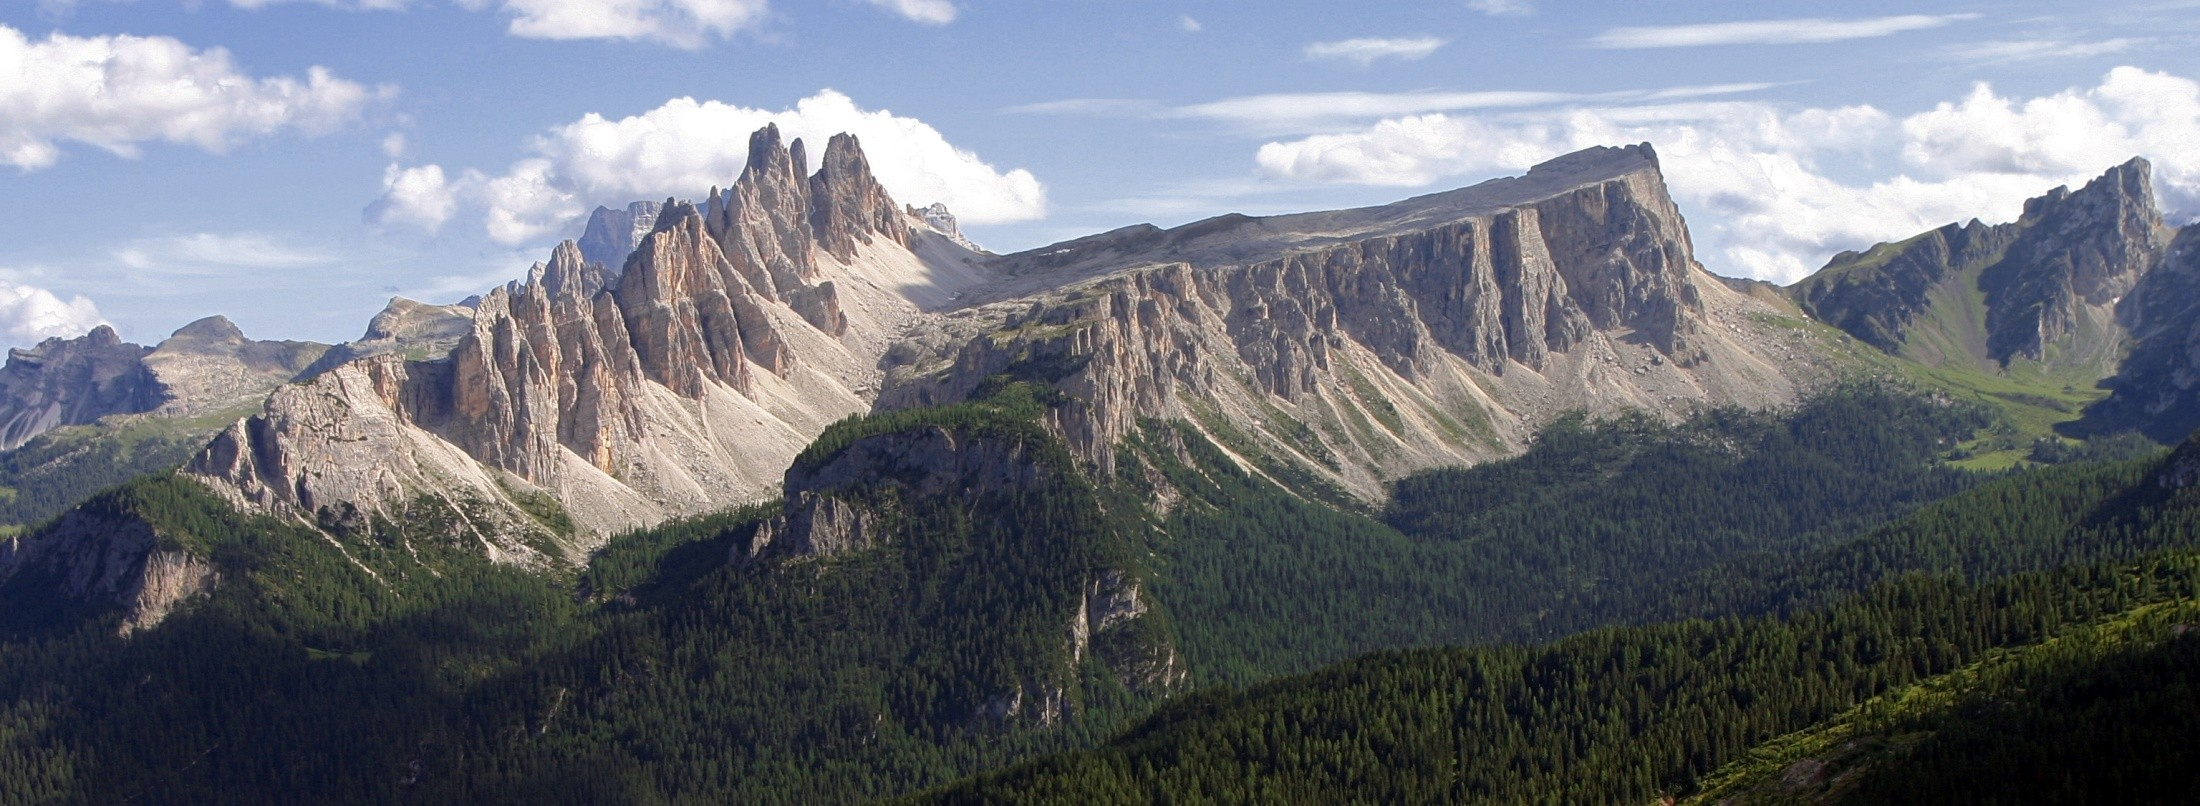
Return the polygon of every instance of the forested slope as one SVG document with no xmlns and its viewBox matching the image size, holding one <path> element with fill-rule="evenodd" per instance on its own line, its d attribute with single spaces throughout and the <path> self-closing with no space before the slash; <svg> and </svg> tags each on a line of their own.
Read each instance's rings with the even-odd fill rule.
<svg viewBox="0 0 2200 806">
<path fill-rule="evenodd" d="M 1509 646 L 1378 653 L 1302 676 L 1184 698 L 1099 749 L 1046 758 L 933 793 L 927 799 L 951 802 L 1187 799 L 1406 802 L 1441 800 L 1636 802 L 1693 791 L 1702 777 L 1769 739 L 1811 726 L 1887 693 L 1978 663 L 1993 651 L 2073 635 L 2028 656 L 2055 660 L 2062 677 L 2047 681 L 2074 695 L 2033 708 L 2009 708 L 2006 720 L 2035 738 L 2084 714 L 2086 691 L 2110 714 L 2167 701 L 2190 683 L 2162 658 L 2130 658 L 2120 643 L 2086 639 L 2119 618 L 2168 628 L 2148 608 L 2187 608 L 2200 594 L 2200 491 L 2191 486 L 2198 443 L 2173 454 L 2144 464 L 2075 468 L 2055 478 L 2018 478 L 1956 497 L 1838 548 L 1763 567 L 1783 583 L 1721 600 L 1725 609 L 1787 614 L 1683 621 L 1596 631 L 1538 648 Z M 1976 776 L 2017 764 L 2052 763 L 2037 774 L 2069 785 L 2093 779 L 2062 767 L 2089 761 L 2045 758 L 2038 741 L 1962 761 L 1985 729 L 1960 711 L 1926 714 L 1952 726 L 1916 753 L 1921 762 Z M 2096 725 L 2085 734 L 2087 752 L 2134 754 L 2118 768 L 2151 774 L 2173 768 L 2191 727 L 2172 713 L 2138 723 L 2145 742 L 2126 741 L 2112 725 Z M 1886 791 L 1918 791 L 1934 766 L 1910 773 L 1892 764 L 1872 780 Z M 2039 532 L 2007 543 L 1997 538 L 2011 521 L 2045 518 Z M 2118 698 L 2100 694 L 2119 684 L 2138 687 Z"/>
</svg>

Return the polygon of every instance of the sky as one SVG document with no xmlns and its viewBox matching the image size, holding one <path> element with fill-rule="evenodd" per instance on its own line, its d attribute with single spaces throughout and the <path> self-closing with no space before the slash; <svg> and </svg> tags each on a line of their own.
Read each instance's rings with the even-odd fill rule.
<svg viewBox="0 0 2200 806">
<path fill-rule="evenodd" d="M 0 343 L 17 347 L 111 323 L 125 339 L 151 344 L 200 316 L 225 314 L 256 338 L 351 340 L 392 295 L 448 303 L 520 276 L 600 205 L 701 195 L 739 175 L 749 133 L 767 122 L 814 141 L 853 131 L 891 194 L 906 204 L 946 203 L 981 246 L 1007 253 L 1144 221 L 1169 226 L 1225 213 L 1267 214 L 1376 204 L 1519 173 L 1535 163 L 1586 146 L 1652 142 L 1707 270 L 1790 283 L 1837 254 L 1959 220 L 2012 221 L 2028 196 L 2082 182 L 2135 155 L 2153 161 L 2158 196 L 2179 223 L 2200 210 L 2200 1 L 1747 3 L 1710 0 L 1425 0 L 1421 2 L 1150 2 L 1135 0 L 4 0 L 0 23 Z"/>
</svg>

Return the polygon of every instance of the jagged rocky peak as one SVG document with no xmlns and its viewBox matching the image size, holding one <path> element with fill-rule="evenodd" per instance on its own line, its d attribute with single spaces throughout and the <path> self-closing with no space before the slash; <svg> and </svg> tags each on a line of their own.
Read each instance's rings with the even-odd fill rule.
<svg viewBox="0 0 2200 806">
<path fill-rule="evenodd" d="M 2063 186 L 2026 202 L 2018 222 L 1950 224 L 1905 240 L 1838 255 L 1823 269 L 1790 288 L 1791 294 L 1808 313 L 1884 350 L 1931 363 L 1958 361 L 2004 368 L 2019 359 L 2108 373 L 2120 359 L 2127 335 L 2115 309 L 2159 259 L 2170 237 L 2153 196 L 2148 162 L 2137 158 L 2111 169 L 2074 192 Z M 1979 295 L 1985 299 L 1983 318 L 1967 312 Z"/>
<path fill-rule="evenodd" d="M 875 235 L 905 246 L 909 240 L 907 225 L 895 204 L 875 178 L 855 136 L 841 132 L 830 139 L 819 171 L 810 180 L 812 203 L 812 222 L 820 247 L 845 261 L 854 259 L 859 244 L 869 244 Z"/>
<path fill-rule="evenodd" d="M 522 278 L 488 293 L 467 314 L 447 357 L 375 354 L 350 361 L 270 398 L 262 415 L 236 423 L 186 468 L 246 504 L 347 521 L 397 518 L 431 495 L 466 519 L 504 524 L 486 531 L 499 557 L 526 563 L 570 561 L 610 532 L 751 499 L 770 487 L 788 459 L 827 424 L 867 406 L 882 340 L 873 333 L 849 342 L 840 286 L 817 268 L 857 269 L 827 254 L 814 235 L 806 151 L 767 126 L 752 137 L 748 165 L 732 187 L 713 191 L 702 207 L 668 198 L 616 274 L 588 257 L 578 242 L 563 242 Z M 855 200 L 882 200 L 853 141 L 836 141 L 820 186 Z M 567 508 L 580 533 L 546 536 L 521 499 L 541 494 Z M 863 311 L 871 320 L 916 314 L 914 305 L 867 281 Z M 896 245 L 885 266 L 916 264 L 917 256 Z M 538 537 L 566 554 L 538 550 Z"/>
<path fill-rule="evenodd" d="M 591 214 L 577 244 L 586 262 L 595 263 L 615 272 L 623 266 L 627 258 L 654 227 L 662 208 L 659 202 L 636 201 L 619 210 L 599 206 Z"/>
<path fill-rule="evenodd" d="M 909 217 L 965 249 L 974 252 L 985 251 L 966 237 L 959 229 L 959 223 L 945 203 L 936 202 L 922 209 L 910 204 L 905 211 Z"/>
<path fill-rule="evenodd" d="M 2061 187 L 2028 202 L 2017 225 L 2021 233 L 2003 261 L 1982 273 L 1979 287 L 1987 293 L 1990 356 L 2005 363 L 2014 356 L 2042 360 L 2049 345 L 2073 336 L 2089 325 L 2108 325 L 2103 314 L 2132 289 L 2157 260 L 2172 234 L 2158 209 L 2151 184 L 2151 165 L 2140 157 L 2109 170 L 2073 193 Z"/>
<path fill-rule="evenodd" d="M 800 148 L 790 149 L 783 144 L 777 124 L 770 124 L 750 135 L 747 164 L 735 184 L 721 193 L 713 193 L 705 206 L 705 225 L 730 260 L 746 269 L 760 270 L 769 276 L 771 291 L 808 285 L 816 274 L 811 223 L 809 188 L 804 166 L 795 157 Z"/>
</svg>

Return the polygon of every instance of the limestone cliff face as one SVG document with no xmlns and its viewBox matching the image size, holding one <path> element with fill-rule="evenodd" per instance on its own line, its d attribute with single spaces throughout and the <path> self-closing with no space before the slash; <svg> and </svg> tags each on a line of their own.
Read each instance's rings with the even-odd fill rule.
<svg viewBox="0 0 2200 806">
<path fill-rule="evenodd" d="M 0 449 L 13 449 L 40 433 L 62 425 L 90 423 L 110 414 L 150 411 L 163 401 L 158 384 L 142 361 L 151 348 L 121 342 L 112 328 L 103 325 L 76 339 L 49 338 L 31 349 L 11 349 L 6 365 L 0 368 Z"/>
<path fill-rule="evenodd" d="M 1836 256 L 1826 268 L 1789 289 L 1806 312 L 1882 349 L 1929 363 L 1970 362 L 2002 369 L 2022 361 L 2061 374 L 2104 376 L 2114 369 L 2129 341 L 2129 329 L 2118 313 L 2119 304 L 2160 260 L 2170 235 L 2154 202 L 2148 162 L 2137 158 L 2111 169 L 2075 192 L 2062 187 L 2027 202 L 2020 220 L 2001 225 L 1951 224 L 1901 242 Z"/>
<path fill-rule="evenodd" d="M 855 136 L 843 133 L 830 138 L 819 172 L 810 179 L 813 223 L 823 249 L 845 260 L 853 258 L 859 244 L 867 244 L 874 235 L 906 247 L 910 239 L 907 219 L 876 181 Z"/>
<path fill-rule="evenodd" d="M 1368 499 L 1380 498 L 1384 481 L 1424 467 L 1473 461 L 1517 451 L 1541 419 L 1568 408 L 1682 410 L 1699 402 L 1778 403 L 1831 368 L 1774 356 L 1806 353 L 1806 333 L 1768 328 L 1765 318 L 1793 314 L 1726 288 L 1700 269 L 1648 146 L 1588 151 L 1535 168 L 1528 175 L 1379 208 L 1267 219 L 1230 216 L 1172 230 L 1132 229 L 1004 258 L 1020 276 L 995 300 L 930 325 L 959 336 L 910 340 L 955 345 L 951 351 L 897 350 L 883 407 L 951 401 L 1000 372 L 1055 383 L 1071 400 L 1051 416 L 1079 454 L 1110 473 L 1114 445 L 1144 418 L 1191 419 L 1231 451 L 1269 454 Z M 1065 288 L 1026 295 L 1017 285 L 1051 280 Z"/>
<path fill-rule="evenodd" d="M 592 212 L 577 243 L 578 248 L 586 261 L 614 270 L 623 267 L 627 258 L 654 227 L 663 207 L 658 203 L 651 201 L 636 201 L 621 209 L 615 210 L 600 206 Z"/>
<path fill-rule="evenodd" d="M 2150 164 L 2136 158 L 2105 173 L 2074 193 L 2061 188 L 2026 203 L 2019 234 L 2000 263 L 1984 271 L 1978 282 L 1986 294 L 1989 356 L 2004 362 L 2015 356 L 2042 361 L 2051 346 L 2070 343 L 2089 329 L 2114 327 L 2114 307 L 2156 263 L 2172 235 L 2156 206 L 2150 179 Z"/>
<path fill-rule="evenodd" d="M 95 423 L 105 416 L 148 413 L 179 418 L 250 405 L 309 366 L 328 346 L 307 342 L 250 340 L 225 318 L 215 315 L 184 326 L 155 348 L 121 342 L 112 328 L 103 325 L 76 339 L 49 339 L 33 348 L 12 350 L 0 376 L 0 450 L 10 450 L 55 427 Z"/>
<path fill-rule="evenodd" d="M 1701 403 L 1778 404 L 1830 371 L 1789 308 L 1735 291 L 1701 271 L 1649 147 L 1594 149 L 1540 165 L 1525 175 L 1374 208 L 1267 218 L 1228 216 L 1169 230 L 1141 226 L 1002 258 L 972 252 L 887 197 L 852 137 L 834 137 L 813 175 L 806 148 L 770 127 L 755 132 L 741 177 L 697 206 L 669 199 L 619 271 L 592 263 L 575 243 L 473 307 L 448 355 L 423 357 L 390 350 L 352 360 L 273 396 L 262 414 L 236 423 L 186 468 L 238 500 L 315 519 L 370 523 L 426 505 L 446 508 L 477 524 L 496 554 L 523 562 L 570 560 L 610 532 L 759 498 L 778 486 L 788 461 L 830 422 L 848 414 L 959 400 L 999 373 L 1052 384 L 1068 396 L 1047 422 L 1095 472 L 1112 473 L 1115 446 L 1145 418 L 1188 420 L 1265 472 L 1296 484 L 1309 478 L 1376 500 L 1387 480 L 1424 467 L 1474 461 L 1518 451 L 1543 419 L 1565 410 L 1649 409 L 1677 415 Z M 811 553 L 853 550 L 871 538 L 864 518 L 820 492 L 793 497 L 770 543 Z M 555 501 L 568 517 L 543 517 L 536 500 Z M 819 485 L 787 478 L 790 491 Z"/>
<path fill-rule="evenodd" d="M 878 232 L 876 218 L 835 212 L 845 201 L 884 200 L 852 140 L 835 140 L 824 171 L 805 177 L 803 145 L 782 146 L 775 127 L 752 136 L 750 161 L 737 183 L 712 195 L 704 208 L 669 200 L 618 272 L 588 261 L 577 244 L 567 241 L 526 277 L 481 297 L 447 355 L 419 359 L 395 352 L 364 356 L 273 395 L 260 415 L 237 422 L 185 468 L 245 503 L 315 517 L 324 510 L 392 520 L 412 507 L 439 504 L 476 523 L 497 555 L 526 563 L 574 560 L 610 532 L 756 499 L 772 488 L 789 459 L 829 422 L 868 408 L 860 389 L 876 389 L 878 339 L 847 338 L 842 285 L 872 328 L 893 328 L 917 308 L 878 280 L 899 276 L 914 284 L 930 277 L 927 265 L 908 250 L 906 224 Z M 546 496 L 579 528 L 569 535 L 527 503 Z M 852 245 L 844 254 L 825 249 L 826 242 Z"/>
<path fill-rule="evenodd" d="M 0 541 L 0 587 L 25 577 L 42 577 L 48 595 L 65 597 L 85 606 L 119 609 L 123 616 L 119 631 L 125 635 L 157 625 L 186 600 L 212 592 L 220 577 L 208 561 L 176 547 L 163 545 L 156 531 L 142 519 L 96 509 L 72 510 L 37 532 Z"/>
</svg>

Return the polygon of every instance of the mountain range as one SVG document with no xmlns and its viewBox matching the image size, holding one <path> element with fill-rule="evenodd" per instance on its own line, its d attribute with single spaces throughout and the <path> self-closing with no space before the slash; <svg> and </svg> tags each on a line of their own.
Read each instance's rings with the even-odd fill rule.
<svg viewBox="0 0 2200 806">
<path fill-rule="evenodd" d="M 770 126 L 753 133 L 740 176 L 700 197 L 597 208 L 583 231 L 517 280 L 453 305 L 394 299 L 355 342 L 253 342 L 220 316 L 194 322 L 154 347 L 122 343 L 109 328 L 12 352 L 0 375 L 0 437 L 10 533 L 0 544 L 0 625 L 17 659 L 0 680 L 28 721 L 0 723 L 0 738 L 45 730 L 79 759 L 104 758 L 168 728 L 86 704 L 138 669 L 188 666 L 151 696 L 182 710 L 236 705 L 208 686 L 241 669 L 204 647 L 243 645 L 273 669 L 378 698 L 362 759 L 282 793 L 303 798 L 501 797 L 587 773 L 614 744 L 640 800 L 763 792 L 834 799 L 907 794 L 1054 750 L 1087 752 L 934 793 L 950 799 L 1054 792 L 1166 742 L 1304 695 L 1305 681 L 1226 702 L 1184 692 L 1302 672 L 1370 650 L 1552 638 L 1659 617 L 1794 615 L 1943 563 L 1804 574 L 1801 563 L 1910 527 L 1924 543 L 1970 539 L 1918 519 L 2055 470 L 2050 457 L 2125 458 L 2070 505 L 2157 524 L 2113 541 L 2075 514 L 2055 536 L 2099 564 L 2179 547 L 2177 522 L 2191 481 L 2149 450 L 2200 428 L 2200 226 L 2172 227 L 2158 208 L 2143 158 L 2030 200 L 2015 223 L 1959 223 L 1841 255 L 1790 287 L 1716 276 L 1700 264 L 1650 144 L 1576 151 L 1510 177 L 1376 207 L 1120 229 L 1010 255 L 977 249 L 943 205 L 907 206 L 887 195 L 854 136 L 832 136 L 818 155 Z M 61 798 L 99 800 L 136 785 L 195 800 L 289 750 L 261 748 L 191 772 L 129 761 L 105 784 L 0 754 Z M 737 766 L 695 760 L 691 738 L 648 750 L 635 731 L 747 737 Z M 1789 598 L 1679 593 L 1712 571 L 1785 589 Z M 1823 697 L 1750 729 L 1797 731 L 1858 701 Z M 1907 685 L 1982 658 L 1977 642 L 1871 685 Z M 328 705 L 301 689 L 245 734 L 274 731 Z M 1736 757 L 1738 738 L 1672 769 L 1696 776 Z M 680 696 L 727 704 L 723 713 L 668 717 L 657 709 Z M 1991 573 L 2062 572 L 2030 553 Z M 1398 658 L 1412 670 L 1488 659 Z"/>
</svg>

